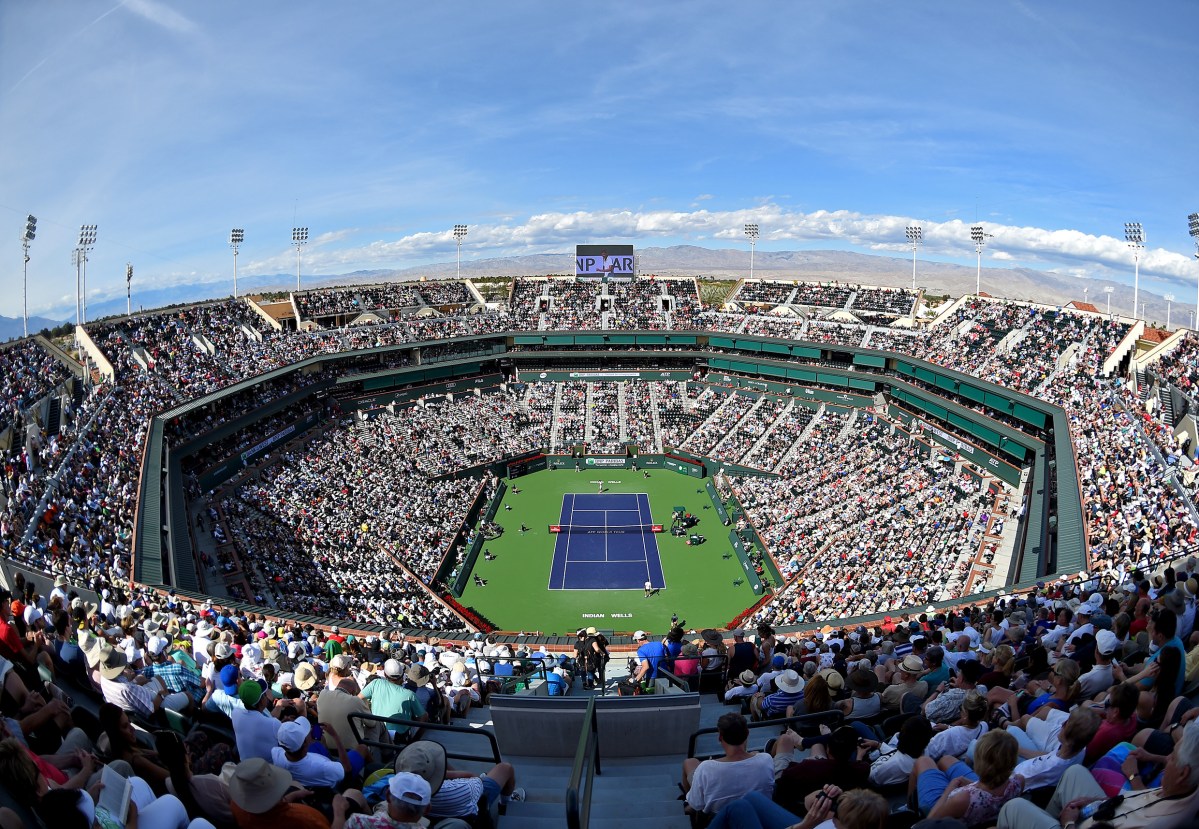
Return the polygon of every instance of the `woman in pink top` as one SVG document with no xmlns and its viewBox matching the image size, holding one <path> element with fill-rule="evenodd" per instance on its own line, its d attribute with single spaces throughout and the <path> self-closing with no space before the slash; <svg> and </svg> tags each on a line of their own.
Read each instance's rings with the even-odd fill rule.
<svg viewBox="0 0 1199 829">
<path fill-rule="evenodd" d="M 921 811 L 929 818 L 958 818 L 969 826 L 992 825 L 1006 802 L 1020 795 L 1023 790 L 1023 779 L 1012 774 L 1019 758 L 1017 740 L 1011 735 L 998 729 L 985 734 L 976 745 L 973 771 L 965 764 L 950 757 L 942 758 L 947 769 L 942 769 L 925 755 L 917 760 L 912 772 L 911 785 L 915 787 Z"/>
</svg>

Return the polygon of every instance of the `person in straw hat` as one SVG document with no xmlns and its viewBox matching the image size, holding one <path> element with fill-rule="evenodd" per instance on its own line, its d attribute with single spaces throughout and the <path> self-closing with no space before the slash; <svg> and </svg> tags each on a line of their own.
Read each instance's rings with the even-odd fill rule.
<svg viewBox="0 0 1199 829">
<path fill-rule="evenodd" d="M 768 695 L 759 691 L 750 698 L 750 708 L 755 721 L 783 715 L 788 707 L 798 704 L 803 698 L 804 681 L 794 669 L 787 669 L 775 678 L 776 693 Z"/>
<path fill-rule="evenodd" d="M 239 763 L 229 781 L 231 809 L 240 829 L 328 829 L 329 821 L 317 809 L 298 802 L 313 793 L 301 788 L 294 788 L 291 773 L 260 758 L 252 758 Z"/>
</svg>

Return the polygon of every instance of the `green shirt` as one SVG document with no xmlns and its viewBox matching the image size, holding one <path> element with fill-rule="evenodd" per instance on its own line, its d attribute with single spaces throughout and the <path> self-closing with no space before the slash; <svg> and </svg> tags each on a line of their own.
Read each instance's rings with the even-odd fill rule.
<svg viewBox="0 0 1199 829">
<path fill-rule="evenodd" d="M 370 682 L 362 691 L 361 696 L 367 700 L 374 715 L 388 718 L 397 717 L 414 720 L 420 719 L 425 713 L 424 707 L 413 692 L 388 678 L 383 677 Z M 405 734 L 408 730 L 408 726 L 397 726 L 389 729 L 393 734 Z"/>
</svg>

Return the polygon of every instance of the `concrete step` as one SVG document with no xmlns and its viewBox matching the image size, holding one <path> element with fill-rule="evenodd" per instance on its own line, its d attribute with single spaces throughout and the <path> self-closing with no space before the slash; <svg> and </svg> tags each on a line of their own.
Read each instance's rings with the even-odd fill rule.
<svg viewBox="0 0 1199 829">
<path fill-rule="evenodd" d="M 663 801 L 655 801 L 638 798 L 626 798 L 598 801 L 593 798 L 591 805 L 591 820 L 592 824 L 599 819 L 652 818 L 663 819 L 683 814 L 683 803 L 677 800 Z M 507 803 L 505 814 L 506 818 L 526 817 L 531 818 L 557 817 L 561 820 L 565 807 L 560 803 L 530 802 Z"/>
</svg>

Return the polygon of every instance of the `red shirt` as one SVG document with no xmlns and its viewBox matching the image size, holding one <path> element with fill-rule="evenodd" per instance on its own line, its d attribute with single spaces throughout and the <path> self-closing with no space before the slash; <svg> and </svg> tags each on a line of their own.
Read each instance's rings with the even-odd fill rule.
<svg viewBox="0 0 1199 829">
<path fill-rule="evenodd" d="M 20 659 L 24 661 L 21 655 L 24 649 L 24 643 L 17 630 L 9 621 L 0 619 L 0 655 L 14 662 Z"/>
</svg>

